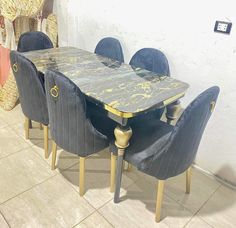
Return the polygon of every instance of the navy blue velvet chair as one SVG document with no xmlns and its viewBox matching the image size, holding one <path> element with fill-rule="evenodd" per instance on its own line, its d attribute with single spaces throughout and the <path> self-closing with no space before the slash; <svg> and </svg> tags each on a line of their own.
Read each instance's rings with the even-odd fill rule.
<svg viewBox="0 0 236 228">
<path fill-rule="evenodd" d="M 53 48 L 53 45 L 50 39 L 47 35 L 42 32 L 38 31 L 34 31 L 32 32 L 28 32 L 24 33 L 20 36 L 17 48 L 17 51 L 22 52 L 26 52 L 36 50 L 46 49 Z"/>
<path fill-rule="evenodd" d="M 170 76 L 169 64 L 167 59 L 163 52 L 160 51 L 160 50 L 152 48 L 143 48 L 136 52 L 131 59 L 129 64 L 133 66 L 145 69 L 156 73 L 161 75 Z"/>
<path fill-rule="evenodd" d="M 48 158 L 48 126 L 49 122 L 48 115 L 48 111 L 46 102 L 46 98 L 44 86 L 40 79 L 40 75 L 33 63 L 18 52 L 16 51 L 11 51 L 10 56 L 11 65 L 16 82 L 19 93 L 19 97 L 21 105 L 22 110 L 25 116 L 25 136 L 27 140 L 29 137 L 29 130 L 30 120 L 32 120 L 43 124 L 44 130 L 44 140 L 45 158 Z"/>
<path fill-rule="evenodd" d="M 170 76 L 169 64 L 167 59 L 165 55 L 159 50 L 152 48 L 144 48 L 139 50 L 134 54 L 129 63 L 132 67 L 145 69 L 149 71 L 155 72 L 156 74 L 161 75 Z M 142 117 L 148 118 L 147 117 L 151 118 L 160 119 L 164 111 L 164 108 L 160 109 L 158 109 L 154 111 L 149 113 L 149 114 L 144 116 L 140 116 L 136 118 L 131 119 L 131 122 L 135 121 L 139 121 Z"/>
<path fill-rule="evenodd" d="M 39 50 L 51 48 L 53 48 L 53 46 L 52 42 L 47 35 L 42 32 L 34 31 L 32 32 L 26 32 L 21 35 L 17 46 L 17 51 L 20 52 L 25 52 Z M 28 129 L 25 129 L 26 133 L 26 137 L 28 140 L 29 136 L 29 129 L 30 128 L 32 128 L 32 121 L 26 117 L 26 122 L 25 126 L 28 127 Z M 37 72 L 38 78 L 40 82 L 44 89 L 44 77 L 42 73 L 41 72 Z M 45 147 L 47 147 L 46 145 L 47 140 L 45 137 L 47 137 L 46 131 L 48 131 L 47 126 L 48 125 L 44 125 L 45 135 L 44 133 L 44 139 Z M 45 156 L 47 159 L 48 155 L 47 148 L 45 148 Z M 34 85 L 34 87 L 38 85 L 37 84 L 33 84 L 30 86 Z M 40 121 L 40 128 L 42 128 L 42 125 Z M 46 100 L 43 102 L 46 103 Z"/>
<path fill-rule="evenodd" d="M 190 193 L 191 171 L 191 166 L 194 160 L 205 128 L 215 106 L 219 92 L 219 87 L 214 86 L 201 93 L 185 110 L 175 126 L 169 125 L 170 124 L 158 120 L 144 123 L 138 122 L 132 126 L 133 131 L 133 135 L 130 141 L 130 145 L 126 150 L 124 157 L 125 160 L 134 166 L 139 170 L 158 179 L 158 185 L 156 211 L 156 221 L 159 222 L 161 217 L 161 207 L 165 180 L 171 177 L 173 177 L 186 171 L 186 193 Z M 117 153 L 117 148 L 113 142 L 110 147 L 111 151 L 115 154 Z M 119 189 L 120 185 L 115 187 Z"/>
<path fill-rule="evenodd" d="M 53 71 L 47 71 L 45 75 L 45 83 L 47 102 L 49 114 L 51 138 L 53 139 L 52 169 L 55 169 L 57 145 L 69 152 L 76 154 L 80 157 L 80 170 L 79 189 L 81 197 L 84 193 L 84 177 L 85 157 L 98 152 L 109 146 L 108 138 L 93 125 L 97 123 L 96 121 L 92 122 L 89 115 L 85 98 L 85 97 L 78 87 L 69 79 L 61 73 Z M 99 118 L 100 126 L 102 121 Z M 109 121 L 105 122 L 110 126 Z"/>
<path fill-rule="evenodd" d="M 120 43 L 119 40 L 116 39 L 111 37 L 107 37 L 100 40 L 95 49 L 95 53 L 106 57 L 109 58 L 116 60 L 122 63 L 123 61 L 124 63 L 124 58 L 122 48 Z"/>
</svg>

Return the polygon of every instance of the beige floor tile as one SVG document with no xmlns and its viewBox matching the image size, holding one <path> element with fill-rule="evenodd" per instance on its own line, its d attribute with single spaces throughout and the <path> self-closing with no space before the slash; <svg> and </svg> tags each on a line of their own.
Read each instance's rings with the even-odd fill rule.
<svg viewBox="0 0 236 228">
<path fill-rule="evenodd" d="M 0 203 L 5 201 L 9 199 L 39 183 L 45 180 L 54 174 L 50 169 L 47 164 L 43 161 L 34 153 L 32 148 L 28 148 L 20 152 L 7 157 L 0 160 Z"/>
<path fill-rule="evenodd" d="M 200 211 L 198 214 L 201 218 L 214 227 L 225 228 L 225 227 L 230 228 L 235 228 L 236 226 L 236 190 L 233 190 L 224 186 L 221 186 L 209 200 Z"/>
<path fill-rule="evenodd" d="M 0 227 L 3 228 L 9 228 L 9 227 L 2 215 L 0 213 Z"/>
<path fill-rule="evenodd" d="M 10 125 L 15 125 L 16 123 L 23 122 L 24 120 L 24 115 L 21 108 L 20 104 L 17 105 L 17 106 L 10 111 L 6 111 L 1 108 L 0 109 L 0 117 L 4 119 L 4 121 Z"/>
<path fill-rule="evenodd" d="M 0 209 L 11 227 L 13 228 L 26 227 L 36 227 L 34 228 L 45 227 L 55 228 L 64 227 L 71 227 L 77 224 L 92 213 L 94 212 L 94 209 L 81 197 L 77 193 L 74 189 L 63 180 L 63 178 L 58 175 L 24 193 L 1 205 L 0 204 Z"/>
<path fill-rule="evenodd" d="M 195 216 L 196 217 L 193 217 L 189 223 L 188 222 L 187 226 L 184 227 L 186 228 L 212 228 L 212 226 L 211 226 L 205 222 L 201 219 Z"/>
<path fill-rule="evenodd" d="M 115 204 L 111 201 L 101 208 L 100 207 L 99 211 L 113 226 L 118 227 L 170 227 L 183 227 L 191 218 L 193 215 L 182 206 L 178 204 L 173 200 L 166 196 L 164 198 L 162 210 L 162 221 L 158 225 L 155 221 L 156 192 L 156 186 L 153 185 L 145 180 L 141 179 L 129 187 L 126 193 L 121 193 L 121 200 L 119 204 Z"/>
<path fill-rule="evenodd" d="M 70 153 L 59 148 L 57 150 L 56 170 L 56 171 L 61 172 L 65 169 L 66 169 L 79 162 L 79 158 L 76 154 Z M 50 155 L 48 159 L 45 159 L 44 150 L 44 146 L 43 142 L 33 146 L 34 149 L 37 154 L 38 155 L 47 162 L 50 167 L 51 167 L 52 155 L 51 157 L 52 146 L 52 142 L 53 141 L 49 140 L 49 155 Z"/>
<path fill-rule="evenodd" d="M 84 196 L 86 200 L 96 208 L 98 208 L 105 204 L 108 201 L 113 198 L 113 193 L 110 193 L 110 154 L 106 149 L 102 152 L 97 154 L 90 157 L 86 159 L 85 164 L 86 169 L 85 173 L 85 187 L 86 191 Z M 71 183 L 76 190 L 79 191 L 79 163 L 61 173 L 66 178 L 69 183 Z M 122 188 L 126 188 L 140 177 L 134 172 L 124 172 L 122 180 Z"/>
<path fill-rule="evenodd" d="M 4 128 L 0 128 L 0 158 L 1 158 L 19 151 L 30 146 L 28 143 L 27 143 L 20 137 L 9 127 L 8 126 Z"/>
<path fill-rule="evenodd" d="M 110 224 L 109 223 L 104 217 L 97 212 L 95 212 L 79 224 L 73 228 L 111 228 L 114 227 Z"/>
<path fill-rule="evenodd" d="M 0 118 L 0 128 L 3 128 L 7 126 L 8 124 L 5 122 L 3 118 Z"/>
<path fill-rule="evenodd" d="M 185 173 L 175 177 L 171 178 L 166 181 L 165 189 L 165 193 L 170 197 L 181 204 L 189 210 L 195 214 L 208 199 L 220 185 L 221 184 L 212 178 L 205 175 L 199 171 L 195 169 L 193 169 L 191 188 L 191 190 L 190 194 L 186 194 L 185 191 L 186 186 L 185 183 Z"/>
<path fill-rule="evenodd" d="M 33 146 L 33 145 L 37 145 L 44 142 L 44 135 L 43 130 L 40 130 L 39 127 L 39 123 L 33 122 L 32 123 L 32 127 L 29 131 L 29 139 L 25 139 L 24 121 L 20 122 L 19 122 L 13 125 L 11 125 L 11 128 L 22 138 L 29 144 Z"/>
</svg>

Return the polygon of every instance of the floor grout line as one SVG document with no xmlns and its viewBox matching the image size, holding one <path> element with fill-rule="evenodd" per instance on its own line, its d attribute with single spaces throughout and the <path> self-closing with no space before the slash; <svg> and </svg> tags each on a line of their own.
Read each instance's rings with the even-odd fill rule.
<svg viewBox="0 0 236 228">
<path fill-rule="evenodd" d="M 111 226 L 115 228 L 115 227 L 109 220 L 105 218 L 103 214 L 101 214 L 97 209 L 97 213 L 103 217 Z"/>
<path fill-rule="evenodd" d="M 191 219 L 196 215 L 194 213 L 180 203 L 174 199 L 164 192 L 164 195 L 168 197 L 169 198 L 182 207 L 191 214 L 191 216 L 189 220 L 184 226 L 190 221 L 191 221 Z M 136 181 L 128 186 L 127 189 L 127 191 L 129 187 L 139 181 L 139 179 L 136 180 Z M 147 180 L 144 176 L 144 180 L 151 185 L 153 185 Z"/>
<path fill-rule="evenodd" d="M 78 191 L 70 184 L 65 180 L 63 178 L 64 183 L 68 185 L 78 196 L 84 199 L 86 203 L 94 209 L 94 211 L 90 214 L 88 215 L 78 223 L 72 226 L 72 228 L 79 224 L 87 218 L 97 211 L 97 210 L 91 203 L 86 200 L 84 196 L 80 196 Z"/>
<path fill-rule="evenodd" d="M 215 228 L 213 226 L 208 223 L 200 217 L 199 217 L 194 214 L 194 215 L 183 227 L 183 228 L 187 227 L 187 226 L 194 218 L 198 218 L 198 219 L 202 220 L 202 222 L 206 223 L 208 225 L 213 228 Z"/>
<path fill-rule="evenodd" d="M 28 144 L 32 146 L 33 145 L 29 144 L 27 139 L 25 139 L 25 136 L 19 133 L 16 127 L 15 129 L 14 126 L 18 124 L 18 123 L 13 124 L 15 125 L 11 124 L 8 124 L 8 127 L 16 133 L 14 134 L 16 134 Z M 29 135 L 30 137 L 30 131 L 33 130 L 37 130 L 41 132 L 42 136 L 42 137 L 38 138 L 35 138 L 33 139 L 29 137 L 29 140 L 31 139 L 32 140 L 41 140 L 41 139 L 43 140 L 43 130 L 42 130 L 38 127 L 34 127 L 32 126 L 31 130 L 30 128 L 29 131 Z M 24 126 L 24 118 L 22 121 L 22 126 Z M 38 144 L 33 144 L 36 145 L 42 143 L 40 142 L 36 143 Z M 32 120 L 32 125 L 33 123 L 33 122 L 36 123 L 38 122 L 33 121 Z"/>
<path fill-rule="evenodd" d="M 32 146 L 27 146 L 29 147 L 26 147 L 17 151 L 7 155 L 0 158 L 0 160 L 4 159 L 16 154 L 21 152 L 30 148 Z"/>
<path fill-rule="evenodd" d="M 72 226 L 72 228 L 73 228 L 78 225 L 82 223 L 84 221 L 98 211 L 96 211 L 96 210 L 90 214 L 83 219 L 78 223 Z"/>
<path fill-rule="evenodd" d="M 201 216 L 197 216 L 197 215 L 201 210 L 209 201 L 215 194 L 223 185 L 222 183 L 219 183 L 219 185 L 210 195 L 206 200 L 195 213 L 193 213 L 187 208 L 183 205 L 167 194 L 165 192 L 165 195 L 178 204 L 184 208 L 192 214 L 194 214 L 192 216 L 186 223 L 183 227 L 185 227 L 196 217 L 203 221 L 210 226 L 214 227 L 207 222 Z M 79 162 L 79 161 L 75 163 L 62 170 L 57 172 L 53 175 L 41 182 L 32 186 L 28 189 L 20 193 L 15 196 L 10 198 L 4 202 L 0 203 L 0 205 L 4 204 L 9 201 L 28 191 L 44 183 L 58 175 L 62 176 L 62 173 L 74 166 L 75 166 L 80 163 Z M 9 128 L 14 131 L 15 134 L 19 137 L 25 141 L 28 146 L 27 147 L 8 155 L 1 158 L 0 159 L 0 160 L 21 152 L 24 150 L 31 148 L 34 150 L 33 146 L 38 146 L 41 142 L 38 143 L 33 145 L 27 142 L 25 138 L 20 135 L 16 129 L 11 125 L 7 123 L 6 122 L 7 125 L 1 128 L 0 129 L 5 128 Z M 83 198 L 91 207 L 95 209 L 92 213 L 87 216 L 78 223 L 73 226 L 74 227 L 79 224 L 80 224 L 89 217 L 93 215 L 96 211 L 100 215 L 113 227 L 115 227 L 98 211 L 105 206 L 113 200 L 113 198 L 109 200 L 102 205 L 96 209 L 84 196 Z M 40 155 L 37 151 L 32 152 L 38 157 L 39 156 L 50 168 L 50 164 L 44 159 Z M 126 186 L 124 189 L 127 190 L 133 185 L 139 181 L 139 178 Z M 63 181 L 68 185 L 78 194 L 80 193 L 69 183 L 65 180 Z M 0 213 L 3 217 L 9 227 L 11 227 L 10 226 L 4 215 L 3 215 L 0 210 Z M 149 184 L 149 181 L 145 179 L 145 182 L 146 180 Z M 35 126 L 34 129 L 38 129 Z"/>
<path fill-rule="evenodd" d="M 4 215 L 3 215 L 1 211 L 0 210 L 0 214 L 3 218 L 9 227 L 10 228 L 11 228 L 11 227 Z"/>
<path fill-rule="evenodd" d="M 74 227 L 79 224 L 81 223 L 89 217 L 96 212 L 97 212 L 113 227 L 114 227 L 110 222 L 110 221 L 105 218 L 99 211 L 99 210 L 111 201 L 114 199 L 112 198 L 99 207 L 98 208 L 94 207 L 83 195 L 83 198 L 91 207 L 95 209 L 95 211 L 89 215 L 87 216 L 81 221 L 73 226 Z M 65 181 L 75 192 L 79 195 L 79 194 L 78 190 L 69 183 Z M 131 185 L 135 184 L 138 180 L 138 179 L 134 181 L 132 181 L 134 182 L 130 184 L 125 187 L 125 189 L 128 189 Z M 79 162 L 75 164 L 74 164 L 71 166 L 66 169 L 68 169 L 74 166 L 79 163 Z M 62 170 L 65 171 L 67 170 Z"/>
<path fill-rule="evenodd" d="M 221 183 L 218 187 L 209 197 L 203 204 L 199 209 L 194 215 L 194 216 L 198 214 L 199 211 L 200 213 L 200 211 L 209 201 L 215 194 L 223 185 Z M 199 217 L 205 222 L 209 225 L 212 226 L 212 225 L 208 223 L 208 222 L 204 220 L 205 219 L 200 216 L 197 217 Z"/>
<path fill-rule="evenodd" d="M 58 175 L 58 173 L 55 173 L 55 174 L 38 183 L 25 190 L 10 198 L 0 203 L 0 205 L 2 205 L 15 198 L 25 193 L 26 192 L 27 192 L 36 187 L 44 183 L 54 177 Z"/>
<path fill-rule="evenodd" d="M 201 206 L 194 214 L 190 221 L 186 223 L 187 224 L 183 227 L 186 227 L 188 223 L 192 220 L 193 217 L 198 217 L 199 218 L 209 225 L 209 226 L 213 227 L 213 226 L 203 219 L 201 216 L 197 216 L 198 213 L 207 203 L 218 190 L 221 186 L 222 188 L 222 184 L 221 184 L 216 188 L 215 192 L 214 190 L 213 192 L 209 197 Z"/>
</svg>

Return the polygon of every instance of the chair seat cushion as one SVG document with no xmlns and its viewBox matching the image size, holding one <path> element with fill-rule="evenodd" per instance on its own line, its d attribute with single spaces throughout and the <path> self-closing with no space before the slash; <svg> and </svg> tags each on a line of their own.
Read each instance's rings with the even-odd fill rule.
<svg viewBox="0 0 236 228">
<path fill-rule="evenodd" d="M 131 129 L 132 127 L 133 134 L 130 140 L 130 145 L 126 148 L 124 158 L 125 160 L 135 166 L 139 169 L 144 170 L 149 161 L 154 155 L 158 153 L 154 148 L 162 148 L 168 141 L 168 139 L 174 127 L 162 121 L 150 119 L 149 121 L 142 121 L 131 124 Z M 110 149 L 112 153 L 117 154 L 117 148 L 115 145 L 113 140 L 110 145 Z"/>
</svg>

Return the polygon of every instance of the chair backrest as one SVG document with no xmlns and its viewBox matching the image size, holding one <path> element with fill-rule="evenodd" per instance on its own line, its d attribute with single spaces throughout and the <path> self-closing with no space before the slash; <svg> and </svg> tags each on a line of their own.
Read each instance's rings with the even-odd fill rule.
<svg viewBox="0 0 236 228">
<path fill-rule="evenodd" d="M 11 65 L 12 69 L 16 82 L 19 93 L 19 97 L 23 113 L 30 119 L 48 126 L 48 115 L 45 92 L 41 82 L 40 81 L 38 72 L 33 63 L 29 60 L 16 51 L 11 51 L 10 56 Z"/>
<path fill-rule="evenodd" d="M 95 129 L 92 124 L 87 114 L 86 102 L 84 96 L 80 90 L 72 81 L 62 74 L 58 72 L 48 70 L 45 75 L 45 84 L 48 108 L 49 113 L 50 127 L 51 136 L 58 146 L 68 151 L 79 155 L 83 157 L 96 152 L 107 147 L 108 145 L 107 138 Z"/>
<path fill-rule="evenodd" d="M 18 44 L 17 51 L 22 52 L 26 52 L 35 50 L 39 50 L 44 49 L 53 48 L 53 45 L 50 39 L 47 35 L 42 32 L 36 31 L 32 31 L 34 32 L 28 32 L 24 33 L 20 36 Z"/>
<path fill-rule="evenodd" d="M 172 132 L 168 141 L 168 144 L 163 147 L 162 152 L 155 155 L 152 164 L 150 168 L 151 172 L 156 173 L 156 177 L 159 179 L 166 179 L 170 177 L 175 176 L 183 172 L 192 164 L 194 160 L 204 131 L 207 123 L 211 115 L 217 100 L 219 92 L 219 87 L 215 86 L 208 89 L 202 93 L 194 100 L 190 104 L 183 113 L 175 126 Z"/>
<path fill-rule="evenodd" d="M 168 61 L 165 55 L 160 51 L 156 49 L 152 48 L 143 48 L 136 52 L 131 59 L 129 64 L 132 66 L 133 66 L 145 69 L 156 73 L 159 74 L 167 76 L 170 76 L 170 73 Z"/>
<path fill-rule="evenodd" d="M 160 51 L 156 49 L 152 48 L 143 48 L 136 52 L 131 59 L 129 64 L 132 66 L 148 70 L 161 75 L 170 76 L 170 73 L 168 61 L 165 55 Z M 160 108 L 162 109 L 155 110 L 155 114 L 157 119 L 161 117 L 164 111 L 164 108 Z"/>
<path fill-rule="evenodd" d="M 100 40 L 95 49 L 95 53 L 106 57 L 109 58 L 116 60 L 120 62 L 124 62 L 124 60 L 123 51 L 120 43 L 117 39 L 109 37 L 107 37 Z"/>
</svg>

